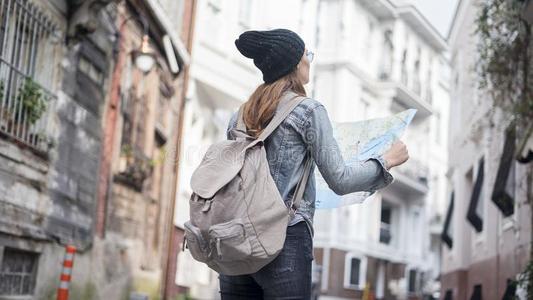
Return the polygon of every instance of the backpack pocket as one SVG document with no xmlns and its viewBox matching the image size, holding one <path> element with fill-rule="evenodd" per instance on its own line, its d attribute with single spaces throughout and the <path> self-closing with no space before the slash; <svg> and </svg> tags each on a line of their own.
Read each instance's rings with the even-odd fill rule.
<svg viewBox="0 0 533 300">
<path fill-rule="evenodd" d="M 191 224 L 190 221 L 184 222 L 185 233 L 185 237 L 188 249 L 195 260 L 202 262 L 206 262 L 208 259 L 208 246 L 206 242 L 203 237 L 199 228 Z"/>
<path fill-rule="evenodd" d="M 250 257 L 252 251 L 250 243 L 247 238 L 244 225 L 240 219 L 234 219 L 227 222 L 212 225 L 209 229 L 210 242 L 216 253 L 215 259 L 221 261 L 233 261 L 244 260 Z"/>
</svg>

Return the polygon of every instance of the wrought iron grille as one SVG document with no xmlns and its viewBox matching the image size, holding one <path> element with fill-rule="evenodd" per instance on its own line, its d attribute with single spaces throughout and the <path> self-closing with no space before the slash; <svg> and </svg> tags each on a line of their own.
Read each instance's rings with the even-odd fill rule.
<svg viewBox="0 0 533 300">
<path fill-rule="evenodd" d="M 24 251 L 20 251 L 13 249 L 5 248 L 2 261 L 0 265 L 0 295 L 32 295 L 34 289 L 37 270 L 38 254 Z"/>
<path fill-rule="evenodd" d="M 0 133 L 39 150 L 46 151 L 48 143 L 50 114 L 56 97 L 52 92 L 55 74 L 57 50 L 58 28 L 39 6 L 29 0 L 0 0 Z"/>
</svg>

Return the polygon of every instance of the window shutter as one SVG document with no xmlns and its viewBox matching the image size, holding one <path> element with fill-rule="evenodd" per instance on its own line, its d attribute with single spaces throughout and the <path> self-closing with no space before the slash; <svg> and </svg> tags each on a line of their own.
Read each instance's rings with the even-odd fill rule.
<svg viewBox="0 0 533 300">
<path fill-rule="evenodd" d="M 467 220 L 470 222 L 477 232 L 481 232 L 483 229 L 483 223 L 482 216 L 477 215 L 476 209 L 479 203 L 480 194 L 483 186 L 484 172 L 484 161 L 483 157 L 480 161 L 476 179 L 473 191 L 471 197 L 467 215 Z"/>
<path fill-rule="evenodd" d="M 491 199 L 499 209 L 505 217 L 511 216 L 514 212 L 514 195 L 510 195 L 506 188 L 508 181 L 512 180 L 511 184 L 514 189 L 514 174 L 510 175 L 511 168 L 513 161 L 513 157 L 515 150 L 515 146 L 516 134 L 514 126 L 510 126 L 506 131 L 503 153 L 501 157 Z"/>
<path fill-rule="evenodd" d="M 451 249 L 453 245 L 452 233 L 450 232 L 454 205 L 454 193 L 452 190 L 450 202 L 446 215 L 446 218 L 444 224 L 443 230 L 441 234 L 441 238 L 446 245 Z"/>
</svg>

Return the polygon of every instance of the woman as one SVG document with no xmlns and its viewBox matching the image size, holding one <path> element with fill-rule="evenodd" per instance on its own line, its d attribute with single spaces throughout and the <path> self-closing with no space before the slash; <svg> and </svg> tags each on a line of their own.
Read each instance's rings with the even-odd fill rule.
<svg viewBox="0 0 533 300">
<path fill-rule="evenodd" d="M 222 300 L 233 299 L 311 299 L 311 268 L 313 257 L 313 228 L 312 223 L 315 207 L 315 180 L 313 173 L 315 164 L 332 190 L 338 194 L 346 194 L 358 191 L 373 191 L 388 185 L 392 180 L 389 169 L 405 162 L 408 158 L 406 147 L 402 142 L 397 142 L 384 155 L 353 165 L 346 165 L 333 136 L 332 126 L 325 108 L 319 101 L 309 98 L 301 102 L 265 141 L 265 146 L 271 174 L 285 202 L 289 203 L 298 181 L 303 171 L 304 158 L 306 151 L 310 151 L 314 163 L 304 193 L 303 199 L 287 229 L 284 247 L 278 256 L 270 263 L 254 274 L 235 276 L 219 275 L 220 291 Z M 254 64 L 262 71 L 264 83 L 258 86 L 244 106 L 243 119 L 249 135 L 256 136 L 264 129 L 274 114 L 280 100 L 285 93 L 307 96 L 303 85 L 309 83 L 309 67 L 314 55 L 306 49 L 303 40 L 295 33 L 284 28 L 266 31 L 246 31 L 235 42 L 237 49 L 245 56 L 254 60 Z M 231 131 L 236 125 L 237 113 L 234 113 L 229 123 L 227 135 L 228 139 L 233 139 Z"/>
</svg>

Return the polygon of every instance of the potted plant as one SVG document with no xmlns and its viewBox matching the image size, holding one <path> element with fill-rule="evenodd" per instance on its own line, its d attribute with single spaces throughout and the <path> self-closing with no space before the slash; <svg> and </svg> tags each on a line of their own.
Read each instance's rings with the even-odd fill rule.
<svg viewBox="0 0 533 300">
<path fill-rule="evenodd" d="M 115 180 L 117 180 L 132 187 L 139 192 L 142 191 L 144 182 L 152 173 L 155 162 L 151 159 L 147 157 L 138 149 L 136 149 L 130 145 L 123 145 L 121 149 L 121 155 L 119 163 L 119 168 L 118 172 L 115 176 Z"/>
<path fill-rule="evenodd" d="M 30 77 L 26 78 L 24 83 L 19 89 L 17 98 L 17 102 L 22 105 L 22 109 L 26 114 L 26 119 L 30 125 L 34 124 L 43 114 L 46 110 L 46 103 L 44 99 L 42 91 L 38 84 L 37 84 Z"/>
</svg>

